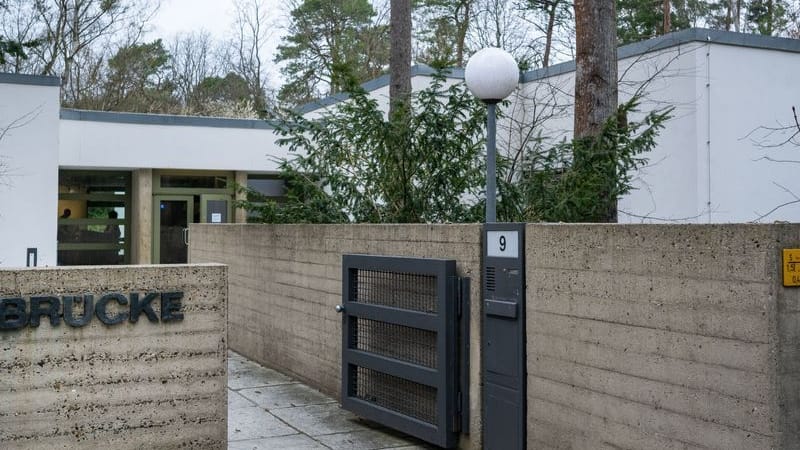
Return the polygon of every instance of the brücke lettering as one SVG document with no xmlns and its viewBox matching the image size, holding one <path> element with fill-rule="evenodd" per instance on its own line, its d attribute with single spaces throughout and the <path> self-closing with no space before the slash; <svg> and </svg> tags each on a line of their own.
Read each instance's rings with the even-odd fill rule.
<svg viewBox="0 0 800 450">
<path fill-rule="evenodd" d="M 121 293 L 110 293 L 102 295 L 95 303 L 94 295 L 40 296 L 4 298 L 0 300 L 0 331 L 21 329 L 26 326 L 38 327 L 42 318 L 49 320 L 51 327 L 59 326 L 62 320 L 71 327 L 82 327 L 87 325 L 95 315 L 105 325 L 115 325 L 127 321 L 135 324 L 143 314 L 152 323 L 182 321 L 184 316 L 181 310 L 181 301 L 184 292 L 165 292 L 137 293 L 132 292 L 127 296 Z M 152 304 L 157 301 L 160 305 L 160 314 L 156 314 Z M 77 309 L 83 310 L 79 315 Z"/>
</svg>

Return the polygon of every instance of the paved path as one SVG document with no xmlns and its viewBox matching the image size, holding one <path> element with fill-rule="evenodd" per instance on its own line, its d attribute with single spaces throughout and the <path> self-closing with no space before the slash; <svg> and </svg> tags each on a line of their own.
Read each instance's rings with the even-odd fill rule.
<svg viewBox="0 0 800 450">
<path fill-rule="evenodd" d="M 341 409 L 336 400 L 271 369 L 259 365 L 234 352 L 228 352 L 228 449 L 233 450 L 278 449 L 282 450 L 319 449 L 400 449 L 404 450 L 432 448 L 415 439 L 401 433 L 383 428 Z"/>
</svg>

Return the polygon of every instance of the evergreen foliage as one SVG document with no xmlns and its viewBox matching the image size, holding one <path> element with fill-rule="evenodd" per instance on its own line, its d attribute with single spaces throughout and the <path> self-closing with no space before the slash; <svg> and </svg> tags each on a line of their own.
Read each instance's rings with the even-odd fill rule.
<svg viewBox="0 0 800 450">
<path fill-rule="evenodd" d="M 467 92 L 462 83 L 446 86 L 445 76 L 437 75 L 430 87 L 412 95 L 407 126 L 389 122 L 377 102 L 350 80 L 350 100 L 337 105 L 332 111 L 313 121 L 292 113 L 280 129 L 283 138 L 280 142 L 296 155 L 294 159 L 283 162 L 282 167 L 287 190 L 285 202 L 266 201 L 261 205 L 245 202 L 241 204 L 257 216 L 257 220 L 269 222 L 427 222 L 473 222 L 482 217 L 483 163 L 484 106 Z"/>
<path fill-rule="evenodd" d="M 27 59 L 28 57 L 26 52 L 26 48 L 30 48 L 38 46 L 41 42 L 35 41 L 22 42 L 9 40 L 0 35 L 0 65 L 6 64 L 7 58 L 9 57 L 21 59 Z"/>
<path fill-rule="evenodd" d="M 308 120 L 294 113 L 287 117 L 280 128 L 283 138 L 281 142 L 296 156 L 281 163 L 282 177 L 286 184 L 286 198 L 278 202 L 250 191 L 250 201 L 238 202 L 237 206 L 249 210 L 252 221 L 275 223 L 332 223 L 355 222 L 388 223 L 413 222 L 478 222 L 483 220 L 485 195 L 484 134 L 485 107 L 469 95 L 461 83 L 446 87 L 444 78 L 439 74 L 430 87 L 413 95 L 408 127 L 392 125 L 373 99 L 360 89 L 354 88 L 349 101 L 340 103 L 317 120 Z M 498 157 L 498 218 L 502 221 L 587 222 L 605 221 L 619 197 L 631 191 L 634 171 L 646 163 L 646 154 L 655 147 L 658 133 L 670 116 L 670 109 L 647 113 L 641 120 L 629 122 L 623 118 L 637 114 L 639 99 L 635 98 L 619 106 L 618 118 L 608 121 L 598 137 L 565 141 L 546 149 L 541 140 L 527 151 L 522 171 L 504 183 L 511 161 Z M 406 151 L 399 154 L 394 151 L 397 139 L 406 143 Z"/>
<path fill-rule="evenodd" d="M 290 104 L 301 104 L 323 95 L 335 94 L 343 90 L 334 72 L 336 67 L 344 65 L 362 82 L 379 75 L 388 59 L 388 26 L 373 25 L 372 20 L 375 12 L 368 0 L 304 0 L 292 11 L 288 32 L 278 50 L 275 62 L 286 62 L 281 71 L 288 81 L 280 90 L 279 97 Z"/>
<path fill-rule="evenodd" d="M 630 122 L 623 119 L 636 113 L 640 99 L 634 98 L 619 106 L 617 116 L 606 121 L 599 135 L 566 141 L 547 149 L 541 148 L 541 139 L 528 151 L 524 160 L 523 169 L 515 183 L 504 186 L 506 194 L 503 199 L 504 204 L 500 209 L 504 220 L 535 222 L 606 222 L 616 209 L 616 203 L 619 198 L 631 191 L 634 171 L 647 163 L 646 154 L 655 147 L 658 133 L 670 116 L 671 108 L 646 114 L 642 120 Z"/>
<path fill-rule="evenodd" d="M 108 78 L 105 84 L 104 94 L 98 105 L 91 105 L 98 109 L 117 110 L 135 112 L 158 112 L 176 108 L 176 100 L 173 96 L 174 84 L 167 75 L 170 61 L 170 57 L 161 40 L 157 40 L 150 43 L 134 44 L 120 48 L 114 56 L 108 61 L 109 71 Z M 88 99 L 84 101 L 93 101 L 93 99 Z"/>
<path fill-rule="evenodd" d="M 30 48 L 34 48 L 42 43 L 38 40 L 33 40 L 22 42 L 16 40 L 12 40 L 0 34 L 0 66 L 5 65 L 8 58 L 26 60 L 28 56 L 25 50 Z M 5 1 L 0 1 L 0 10 L 8 9 L 8 6 Z"/>
</svg>

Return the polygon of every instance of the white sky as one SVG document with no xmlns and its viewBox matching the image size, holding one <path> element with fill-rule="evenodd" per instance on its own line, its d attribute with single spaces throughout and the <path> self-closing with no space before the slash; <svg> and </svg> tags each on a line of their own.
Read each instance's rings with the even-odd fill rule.
<svg viewBox="0 0 800 450">
<path fill-rule="evenodd" d="M 234 0 L 161 0 L 160 7 L 158 11 L 151 21 L 152 29 L 147 39 L 163 38 L 165 42 L 170 42 L 176 34 L 204 30 L 209 32 L 215 41 L 222 42 L 231 35 L 235 11 Z M 281 0 L 258 0 L 265 9 L 268 22 L 283 24 L 288 13 L 284 8 L 285 2 Z M 277 47 L 284 31 L 281 25 L 273 25 L 269 31 L 270 39 L 262 49 L 262 58 L 271 64 Z M 267 75 L 273 88 L 277 88 L 283 81 L 277 67 L 267 67 Z"/>
<path fill-rule="evenodd" d="M 227 34 L 233 20 L 233 0 L 161 0 L 161 6 L 153 21 L 154 28 L 153 35 L 167 39 L 178 33 L 205 30 L 209 31 L 215 38 L 222 39 Z"/>
</svg>

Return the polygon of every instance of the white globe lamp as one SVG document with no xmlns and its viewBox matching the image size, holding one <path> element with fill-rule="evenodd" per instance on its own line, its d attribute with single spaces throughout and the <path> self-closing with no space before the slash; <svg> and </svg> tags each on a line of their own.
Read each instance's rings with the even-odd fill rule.
<svg viewBox="0 0 800 450">
<path fill-rule="evenodd" d="M 468 88 L 476 97 L 487 104 L 487 159 L 486 194 L 486 223 L 496 223 L 496 104 L 510 95 L 517 87 L 520 76 L 519 67 L 512 55 L 502 49 L 490 47 L 482 49 L 473 55 L 467 63 L 465 70 L 465 81 Z"/>
<path fill-rule="evenodd" d="M 465 69 L 465 80 L 468 88 L 476 97 L 487 103 L 496 103 L 503 100 L 516 89 L 520 76 L 518 65 L 512 55 L 499 48 L 489 47 L 479 51 L 470 58 Z"/>
</svg>

